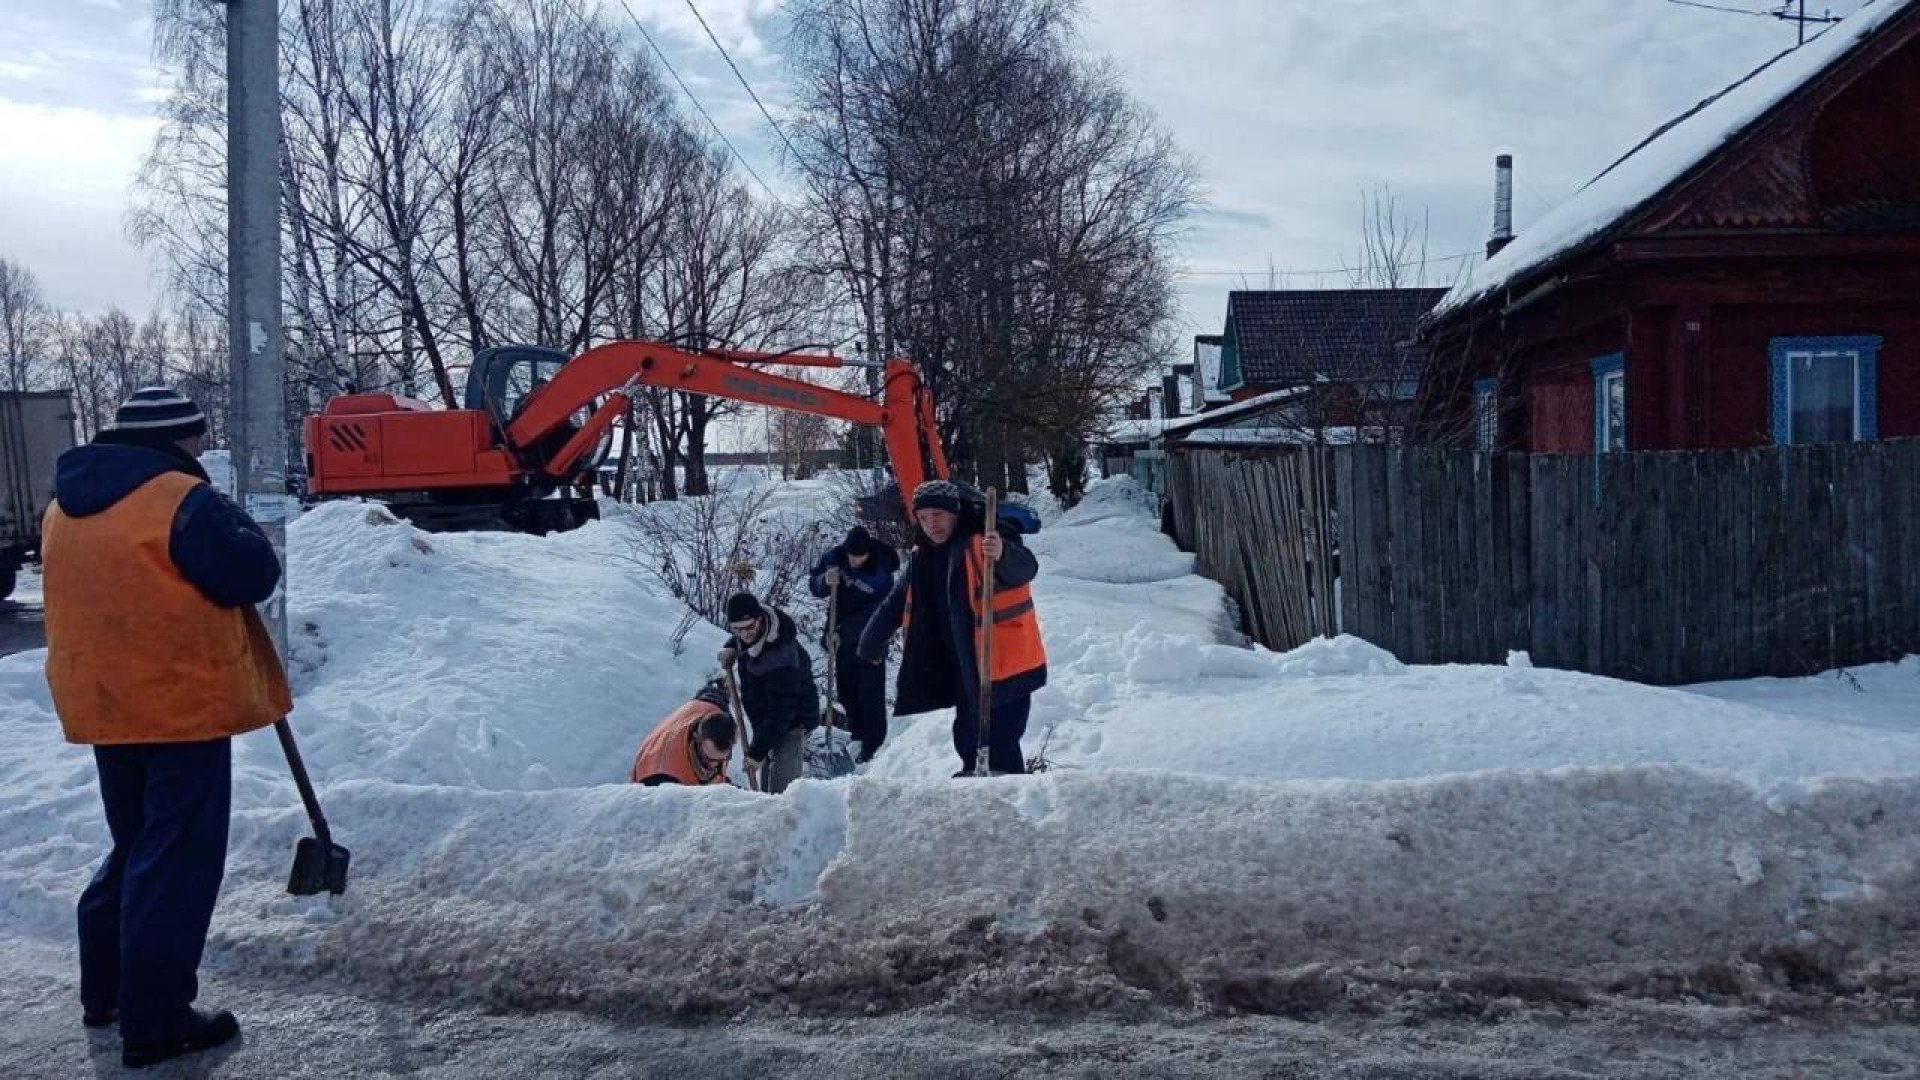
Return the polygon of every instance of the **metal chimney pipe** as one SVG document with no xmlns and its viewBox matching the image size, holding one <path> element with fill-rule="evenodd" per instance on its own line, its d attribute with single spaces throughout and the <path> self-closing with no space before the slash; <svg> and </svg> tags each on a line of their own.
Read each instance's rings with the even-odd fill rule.
<svg viewBox="0 0 1920 1080">
<path fill-rule="evenodd" d="M 1496 157 L 1496 180 L 1494 202 L 1494 217 L 1492 234 L 1486 246 L 1486 254 L 1490 259 L 1514 240 L 1512 211 L 1513 195 L 1513 160 L 1511 154 L 1501 154 Z"/>
</svg>

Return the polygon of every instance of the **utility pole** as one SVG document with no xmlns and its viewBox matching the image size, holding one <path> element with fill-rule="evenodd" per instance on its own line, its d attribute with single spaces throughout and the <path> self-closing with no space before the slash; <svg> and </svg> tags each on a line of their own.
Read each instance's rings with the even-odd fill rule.
<svg viewBox="0 0 1920 1080">
<path fill-rule="evenodd" d="M 1807 27 L 1810 23 L 1831 24 L 1840 22 L 1842 18 L 1832 15 L 1830 9 L 1825 9 L 1821 15 L 1809 16 L 1806 12 L 1806 0 L 1797 0 L 1797 14 L 1793 2 L 1783 3 L 1780 10 L 1774 13 L 1775 17 L 1783 21 L 1791 21 L 1797 24 L 1798 44 L 1804 45 L 1806 41 Z"/>
<path fill-rule="evenodd" d="M 240 503 L 265 531 L 283 568 L 286 564 L 287 462 L 284 361 L 281 307 L 278 48 L 279 0 L 227 0 L 229 277 L 228 288 L 231 398 L 235 410 L 232 455 Z M 280 655 L 286 654 L 286 594 L 284 577 L 262 609 L 264 619 Z"/>
</svg>

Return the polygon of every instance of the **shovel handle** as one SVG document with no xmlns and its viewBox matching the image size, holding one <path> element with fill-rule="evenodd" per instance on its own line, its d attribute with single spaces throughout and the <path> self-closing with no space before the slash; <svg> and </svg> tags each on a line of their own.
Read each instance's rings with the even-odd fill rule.
<svg viewBox="0 0 1920 1080">
<path fill-rule="evenodd" d="M 330 829 L 325 819 L 288 721 L 283 717 L 275 723 L 274 727 L 316 838 L 323 845 L 331 845 Z"/>
</svg>

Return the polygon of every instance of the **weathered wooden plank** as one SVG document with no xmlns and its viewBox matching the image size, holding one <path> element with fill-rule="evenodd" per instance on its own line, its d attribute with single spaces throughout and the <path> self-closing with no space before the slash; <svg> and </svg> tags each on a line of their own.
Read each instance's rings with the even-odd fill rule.
<svg viewBox="0 0 1920 1080">
<path fill-rule="evenodd" d="M 1499 456 L 1505 481 L 1504 512 L 1507 529 L 1503 542 L 1506 617 L 1502 649 L 1532 649 L 1532 615 L 1534 600 L 1530 537 L 1531 515 L 1531 479 L 1526 460 L 1520 455 L 1506 454 Z"/>
</svg>

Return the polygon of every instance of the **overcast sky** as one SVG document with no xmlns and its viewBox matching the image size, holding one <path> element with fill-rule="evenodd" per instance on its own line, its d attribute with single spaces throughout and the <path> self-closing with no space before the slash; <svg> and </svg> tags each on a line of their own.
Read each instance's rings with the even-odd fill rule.
<svg viewBox="0 0 1920 1080">
<path fill-rule="evenodd" d="M 1519 231 L 1663 121 L 1793 44 L 1793 27 L 1768 17 L 1720 13 L 1661 0 L 1085 0 L 1084 48 L 1114 60 L 1138 98 L 1154 111 L 1198 164 L 1208 199 L 1180 252 L 1184 332 L 1218 333 L 1229 288 L 1266 286 L 1269 265 L 1282 272 L 1281 287 L 1340 287 L 1359 244 L 1361 189 L 1389 184 L 1404 210 L 1430 216 L 1433 257 L 1479 251 L 1490 217 L 1492 156 L 1500 149 L 1516 154 L 1516 218 Z M 5 0 L 0 3 L 0 254 L 27 263 L 55 305 L 91 311 L 114 303 L 141 314 L 160 301 L 146 260 L 123 236 L 123 212 L 129 181 L 157 126 L 150 112 L 160 78 L 150 59 L 151 0 Z M 769 150 L 772 134 L 682 0 L 627 0 L 751 165 L 777 189 L 787 190 Z M 694 0 L 777 118 L 784 102 L 780 0 Z M 1764 9 L 1772 0 L 1706 0 L 1726 7 Z M 617 0 L 602 6 L 640 44 Z M 1458 263 L 1435 265 L 1435 284 L 1448 284 Z M 1813 4 L 1847 15 L 1865 0 Z"/>
</svg>

